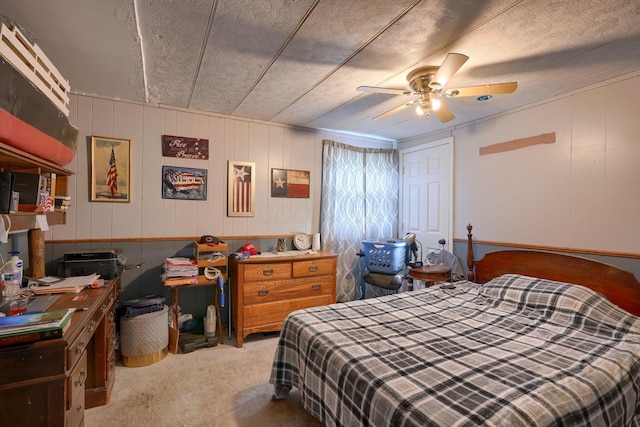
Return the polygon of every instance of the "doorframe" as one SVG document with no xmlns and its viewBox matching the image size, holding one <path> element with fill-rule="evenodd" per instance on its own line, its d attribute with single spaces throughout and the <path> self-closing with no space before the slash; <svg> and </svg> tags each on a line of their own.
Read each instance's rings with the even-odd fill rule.
<svg viewBox="0 0 640 427">
<path fill-rule="evenodd" d="M 447 145 L 449 149 L 449 154 L 450 158 L 449 169 L 450 176 L 449 200 L 448 234 L 446 238 L 445 250 L 453 253 L 453 243 L 452 241 L 454 233 L 453 227 L 454 223 L 454 140 L 453 136 L 444 138 L 433 141 L 412 146 L 405 149 L 399 149 L 400 161 L 400 172 L 399 177 L 400 181 L 399 186 L 399 207 L 398 236 L 402 236 L 404 232 L 402 229 L 404 214 L 403 210 L 404 202 L 403 198 L 404 160 L 405 156 L 414 152 L 437 147 L 443 145 Z"/>
</svg>

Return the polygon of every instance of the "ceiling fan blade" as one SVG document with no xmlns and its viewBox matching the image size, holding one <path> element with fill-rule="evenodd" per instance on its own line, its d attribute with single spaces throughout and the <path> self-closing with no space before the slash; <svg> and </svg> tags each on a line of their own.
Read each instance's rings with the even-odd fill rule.
<svg viewBox="0 0 640 427">
<path fill-rule="evenodd" d="M 503 83 L 483 85 L 459 88 L 447 89 L 445 95 L 448 97 L 477 96 L 500 94 L 508 94 L 512 93 L 516 90 L 518 85 L 517 82 L 506 82 L 508 83 Z"/>
<path fill-rule="evenodd" d="M 384 93 L 389 94 L 406 95 L 410 95 L 414 94 L 413 92 L 401 89 L 385 88 L 381 87 L 365 86 L 359 86 L 357 89 L 358 91 L 367 92 Z"/>
<path fill-rule="evenodd" d="M 445 103 L 441 101 L 440 106 L 437 110 L 433 110 L 433 114 L 443 123 L 450 121 L 456 118 L 455 117 L 455 116 L 446 105 Z"/>
<path fill-rule="evenodd" d="M 444 87 L 450 79 L 464 64 L 469 58 L 469 57 L 463 54 L 455 53 L 449 53 L 431 81 L 429 85 L 432 89 L 438 90 Z"/>
<path fill-rule="evenodd" d="M 392 109 L 373 118 L 372 120 L 378 120 L 383 119 L 396 113 L 418 102 L 418 100 L 413 100 L 406 103 L 396 107 Z"/>
</svg>

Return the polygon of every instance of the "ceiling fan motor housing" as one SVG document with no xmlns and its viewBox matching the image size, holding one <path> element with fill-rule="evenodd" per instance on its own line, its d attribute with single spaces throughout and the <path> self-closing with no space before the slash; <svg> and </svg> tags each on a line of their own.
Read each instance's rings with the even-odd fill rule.
<svg viewBox="0 0 640 427">
<path fill-rule="evenodd" d="M 438 70 L 438 67 L 428 66 L 426 67 L 421 67 L 411 71 L 407 76 L 407 79 L 411 88 L 415 91 L 413 92 L 422 93 L 429 92 L 435 89 L 430 86 L 434 76 Z"/>
</svg>

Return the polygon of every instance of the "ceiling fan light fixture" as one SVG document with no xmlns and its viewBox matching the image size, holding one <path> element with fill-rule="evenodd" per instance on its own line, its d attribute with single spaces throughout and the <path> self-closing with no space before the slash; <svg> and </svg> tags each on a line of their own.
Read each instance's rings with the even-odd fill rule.
<svg viewBox="0 0 640 427">
<path fill-rule="evenodd" d="M 418 105 L 416 108 L 416 113 L 421 116 L 425 114 L 424 110 L 422 109 L 421 105 Z"/>
<path fill-rule="evenodd" d="M 420 102 L 417 108 L 417 112 L 418 110 L 421 111 L 417 114 L 423 115 L 428 114 L 429 111 L 433 109 L 432 101 L 430 99 L 426 98 L 423 97 L 420 101 Z"/>
<path fill-rule="evenodd" d="M 431 106 L 434 111 L 439 109 L 441 105 L 441 101 L 437 99 L 433 99 L 432 101 L 431 99 Z"/>
</svg>

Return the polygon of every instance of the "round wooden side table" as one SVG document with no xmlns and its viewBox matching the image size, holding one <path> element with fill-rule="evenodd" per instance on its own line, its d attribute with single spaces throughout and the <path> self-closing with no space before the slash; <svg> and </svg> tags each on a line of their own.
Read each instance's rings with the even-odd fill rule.
<svg viewBox="0 0 640 427">
<path fill-rule="evenodd" d="M 415 280 L 424 281 L 426 287 L 442 282 L 451 280 L 451 273 L 452 269 L 443 265 L 431 265 L 425 264 L 420 267 L 409 268 L 409 277 Z"/>
</svg>

